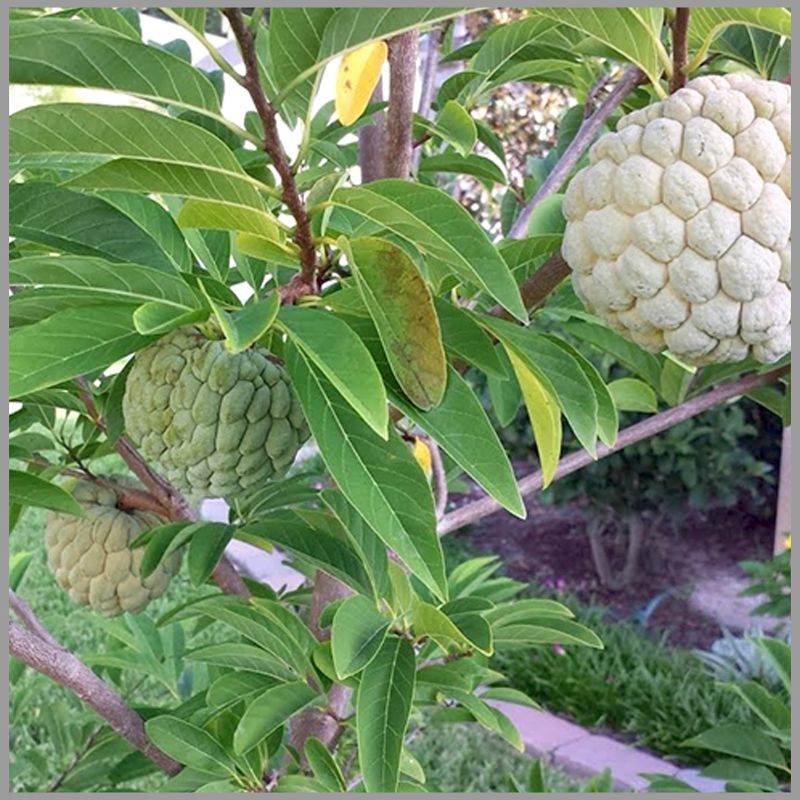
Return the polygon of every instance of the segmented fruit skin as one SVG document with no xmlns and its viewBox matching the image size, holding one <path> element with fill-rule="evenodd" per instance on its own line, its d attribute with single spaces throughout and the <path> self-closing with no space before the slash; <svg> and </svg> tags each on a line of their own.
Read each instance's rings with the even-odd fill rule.
<svg viewBox="0 0 800 800">
<path fill-rule="evenodd" d="M 571 268 L 574 290 L 585 305 L 621 334 L 653 353 L 668 349 L 687 364 L 738 362 L 750 356 L 763 363 L 773 363 L 791 350 L 791 86 L 736 73 L 698 77 L 664 100 L 623 116 L 615 132 L 602 135 L 589 150 L 589 165 L 575 174 L 562 201 L 566 225 L 561 253 Z"/>
<path fill-rule="evenodd" d="M 144 548 L 131 548 L 131 542 L 146 531 L 163 524 L 167 521 L 152 513 L 138 510 L 124 510 L 118 507 L 119 495 L 116 490 L 87 481 L 77 481 L 71 492 L 86 513 L 82 517 L 54 512 L 48 514 L 45 531 L 47 562 L 59 585 L 73 601 L 107 616 L 115 616 L 124 612 L 138 613 L 165 591 L 170 580 L 181 566 L 180 552 L 169 554 L 147 578 L 141 579 L 140 570 Z M 113 478 L 118 487 L 140 488 L 134 482 L 121 478 Z"/>
<path fill-rule="evenodd" d="M 230 498 L 245 490 L 284 475 L 309 434 L 302 410 L 285 371 L 262 349 L 254 348 L 234 354 L 226 350 L 222 341 L 207 339 L 195 327 L 180 328 L 138 353 L 127 379 L 122 408 L 127 432 L 147 460 L 193 501 L 211 497 Z"/>
</svg>

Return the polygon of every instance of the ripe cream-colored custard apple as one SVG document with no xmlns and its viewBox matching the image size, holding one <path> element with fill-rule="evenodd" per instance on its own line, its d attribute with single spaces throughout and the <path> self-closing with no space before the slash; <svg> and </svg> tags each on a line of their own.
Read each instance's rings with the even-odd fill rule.
<svg viewBox="0 0 800 800">
<path fill-rule="evenodd" d="M 87 481 L 76 481 L 71 493 L 86 512 L 83 517 L 53 512 L 49 513 L 46 521 L 45 540 L 48 564 L 59 585 L 73 601 L 108 616 L 115 616 L 125 612 L 138 613 L 164 592 L 170 580 L 180 567 L 181 557 L 179 551 L 168 555 L 146 579 L 139 577 L 144 548 L 131 549 L 130 543 L 145 531 L 164 524 L 165 520 L 152 513 L 138 510 L 126 510 L 119 507 L 119 494 L 113 489 Z M 114 483 L 121 487 L 139 488 L 134 482 L 114 477 Z"/>
<path fill-rule="evenodd" d="M 267 350 L 253 348 L 234 354 L 226 350 L 222 341 L 209 339 L 192 326 L 177 329 L 137 354 L 126 382 L 123 409 L 126 430 L 148 460 L 157 465 L 165 477 L 194 500 L 206 497 L 230 497 L 253 486 L 284 476 L 309 433 L 302 411 L 284 369 L 269 358 Z"/>
<path fill-rule="evenodd" d="M 690 365 L 740 361 L 749 355 L 767 364 L 790 352 L 791 250 L 791 86 L 738 73 L 697 77 L 664 100 L 625 115 L 614 132 L 603 135 L 589 149 L 589 165 L 574 175 L 562 202 L 566 225 L 561 253 L 571 268 L 574 290 L 586 306 L 622 334 L 653 353 L 666 349 Z"/>
</svg>

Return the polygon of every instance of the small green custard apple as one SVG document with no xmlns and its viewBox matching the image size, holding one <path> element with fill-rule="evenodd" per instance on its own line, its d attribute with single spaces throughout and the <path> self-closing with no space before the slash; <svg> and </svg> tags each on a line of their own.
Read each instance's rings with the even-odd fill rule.
<svg viewBox="0 0 800 800">
<path fill-rule="evenodd" d="M 791 88 L 788 84 L 737 74 L 699 76 L 665 99 L 621 117 L 616 132 L 602 135 L 589 150 L 589 165 L 576 173 L 563 198 L 563 212 L 567 221 L 561 252 L 571 269 L 574 290 L 585 305 L 621 334 L 653 353 L 667 349 L 684 362 L 697 365 L 741 361 L 750 355 L 763 364 L 774 362 L 791 349 Z"/>
<path fill-rule="evenodd" d="M 141 579 L 140 569 L 144 548 L 131 548 L 131 542 L 145 531 L 164 524 L 165 520 L 150 512 L 119 508 L 119 493 L 112 488 L 88 481 L 76 481 L 71 493 L 85 511 L 82 517 L 54 512 L 48 514 L 45 531 L 45 541 L 48 564 L 59 585 L 73 601 L 108 616 L 115 616 L 124 612 L 137 613 L 143 610 L 149 602 L 162 594 L 181 563 L 180 552 L 168 555 L 148 578 Z M 120 487 L 138 488 L 134 482 L 115 477 L 112 481 Z"/>
<path fill-rule="evenodd" d="M 145 457 L 160 469 L 164 476 L 193 500 L 211 497 L 229 497 L 285 474 L 310 432 L 285 370 L 271 359 L 267 351 L 256 347 L 234 354 L 225 349 L 223 341 L 209 339 L 191 325 L 172 332 L 137 354 L 127 380 L 122 404 L 126 431 Z"/>
</svg>

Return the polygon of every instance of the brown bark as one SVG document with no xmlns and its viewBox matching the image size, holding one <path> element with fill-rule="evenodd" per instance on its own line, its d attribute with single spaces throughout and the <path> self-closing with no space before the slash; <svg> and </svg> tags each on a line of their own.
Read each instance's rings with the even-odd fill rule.
<svg viewBox="0 0 800 800">
<path fill-rule="evenodd" d="M 685 70 L 688 60 L 688 31 L 690 8 L 680 7 L 675 10 L 675 14 L 671 25 L 673 45 L 673 72 L 669 85 L 669 92 L 672 93 L 685 86 L 687 79 Z"/>
<path fill-rule="evenodd" d="M 358 157 L 361 174 L 361 183 L 366 184 L 385 176 L 385 165 L 386 129 L 385 112 L 379 112 L 373 115 L 373 122 L 360 128 L 358 132 Z M 382 86 L 379 82 L 372 94 L 371 102 L 380 102 L 383 98 Z"/>
<path fill-rule="evenodd" d="M 412 150 L 411 132 L 412 128 L 414 90 L 417 70 L 418 44 L 418 31 L 414 29 L 394 37 L 389 43 L 389 73 L 390 77 L 389 104 L 387 112 L 387 128 L 385 177 L 407 179 L 410 173 Z"/>
</svg>

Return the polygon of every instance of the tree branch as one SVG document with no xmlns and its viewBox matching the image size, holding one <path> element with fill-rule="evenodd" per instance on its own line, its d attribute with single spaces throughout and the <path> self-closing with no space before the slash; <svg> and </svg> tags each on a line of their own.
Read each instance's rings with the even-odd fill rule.
<svg viewBox="0 0 800 800">
<path fill-rule="evenodd" d="M 760 386 L 766 385 L 789 373 L 791 367 L 785 366 L 761 373 L 751 374 L 690 399 L 679 405 L 658 413 L 620 431 L 613 448 L 599 443 L 597 450 L 597 459 L 603 458 L 628 446 L 662 432 L 728 400 L 746 393 Z M 467 504 L 443 517 L 438 526 L 438 534 L 443 535 L 472 523 L 503 508 L 492 497 L 486 497 Z M 572 453 L 561 459 L 555 471 L 553 480 L 558 480 L 590 464 L 595 460 L 584 449 Z M 543 484 L 543 473 L 539 470 L 519 480 L 519 488 L 523 497 L 533 494 L 541 489 Z"/>
<path fill-rule="evenodd" d="M 282 198 L 295 220 L 296 225 L 294 239 L 300 251 L 301 270 L 284 290 L 282 297 L 284 302 L 291 302 L 304 295 L 317 293 L 317 257 L 310 224 L 305 205 L 300 196 L 290 164 L 279 138 L 276 114 L 261 85 L 253 33 L 245 23 L 240 8 L 224 8 L 223 13 L 229 22 L 240 49 L 245 69 L 243 85 L 248 92 L 263 126 L 265 135 L 263 146 L 280 176 L 282 187 Z"/>
<path fill-rule="evenodd" d="M 389 72 L 390 76 L 389 101 L 387 112 L 387 132 L 385 177 L 407 179 L 410 173 L 412 148 L 411 136 L 413 111 L 414 88 L 416 79 L 419 35 L 415 28 L 395 37 L 389 41 Z"/>
<path fill-rule="evenodd" d="M 386 124 L 384 111 L 374 113 L 372 123 L 361 127 L 358 131 L 358 161 L 361 173 L 361 185 L 385 177 Z M 382 83 L 379 81 L 374 90 L 370 102 L 381 102 L 383 98 Z"/>
<path fill-rule="evenodd" d="M 107 722 L 113 730 L 169 775 L 177 774 L 183 767 L 152 744 L 146 734 L 143 721 L 136 712 L 126 705 L 121 696 L 75 656 L 65 649 L 47 633 L 47 639 L 12 621 L 8 629 L 10 655 L 38 672 L 45 675 L 74 694 Z"/>
<path fill-rule="evenodd" d="M 686 67 L 688 60 L 688 32 L 690 9 L 685 7 L 679 7 L 675 9 L 675 14 L 671 24 L 673 49 L 673 72 L 669 82 L 669 92 L 672 93 L 683 87 L 687 83 Z"/>
<path fill-rule="evenodd" d="M 199 514 L 179 491 L 150 467 L 126 435 L 122 434 L 116 439 L 115 448 L 130 469 L 139 479 L 164 510 L 166 518 L 175 521 L 199 521 Z M 225 555 L 223 553 L 213 573 L 214 580 L 224 591 L 248 598 L 250 593 L 245 584 Z M 106 424 L 96 405 L 89 385 L 85 378 L 80 377 L 75 380 L 80 389 L 81 398 L 91 419 L 101 430 L 106 431 Z"/>
<path fill-rule="evenodd" d="M 19 619 L 30 632 L 37 636 L 44 642 L 52 647 L 62 649 L 61 645 L 49 632 L 39 620 L 28 604 L 11 589 L 9 589 L 9 605 Z"/>
<path fill-rule="evenodd" d="M 545 180 L 534 195 L 523 208 L 509 231 L 509 238 L 525 238 L 529 220 L 533 211 L 540 202 L 559 190 L 569 176 L 570 172 L 583 154 L 604 122 L 634 88 L 647 80 L 643 72 L 635 67 L 629 67 L 612 90 L 591 116 L 585 119 L 574 138 Z"/>
</svg>

